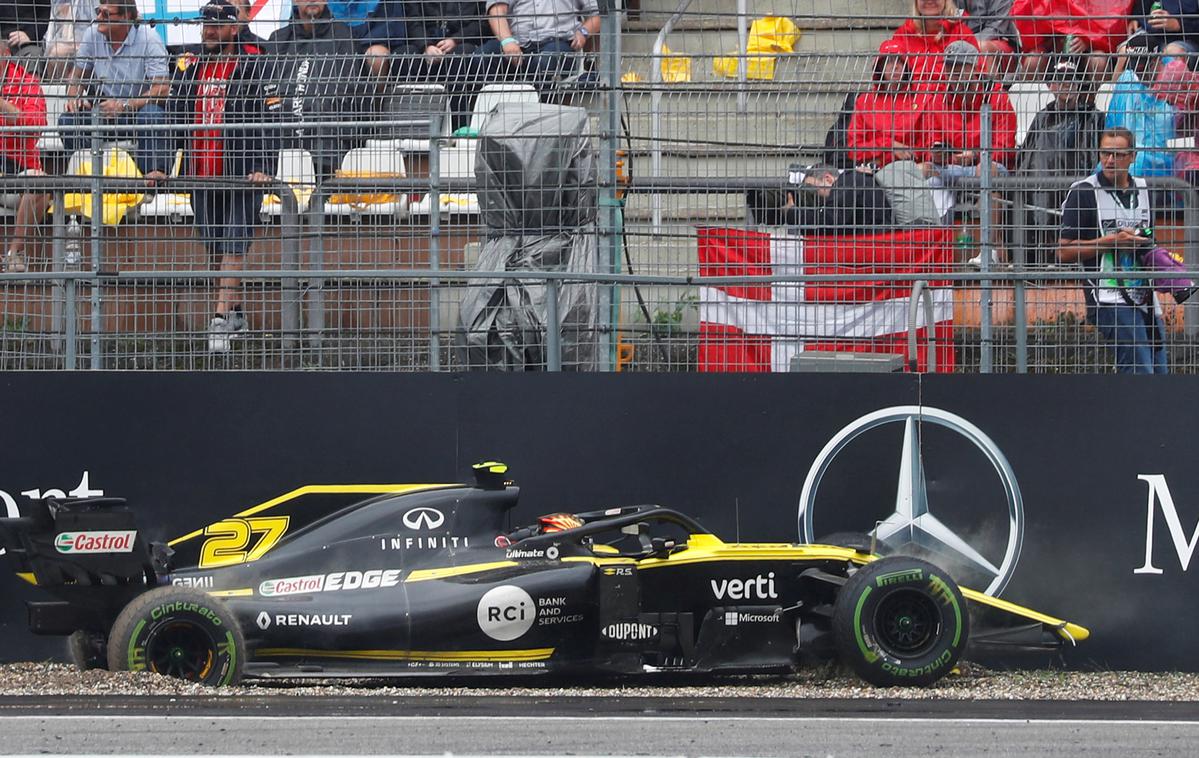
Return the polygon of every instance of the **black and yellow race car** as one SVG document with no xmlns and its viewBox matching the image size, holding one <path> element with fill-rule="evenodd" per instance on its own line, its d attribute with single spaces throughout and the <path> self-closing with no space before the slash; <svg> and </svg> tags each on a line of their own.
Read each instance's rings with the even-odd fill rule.
<svg viewBox="0 0 1199 758">
<path fill-rule="evenodd" d="M 836 538 L 837 544 L 727 544 L 684 513 L 652 504 L 590 512 L 551 514 L 516 530 L 504 527 L 519 495 L 501 463 L 479 464 L 474 485 L 394 485 L 314 517 L 285 496 L 164 544 L 148 542 L 124 501 L 108 498 L 42 502 L 19 518 L 0 519 L 0 532 L 19 575 L 56 598 L 28 603 L 30 629 L 37 633 L 68 636 L 75 660 L 85 666 L 159 673 L 213 685 L 228 685 L 247 677 L 361 677 L 504 674 L 638 674 L 650 672 L 785 672 L 810 663 L 838 658 L 876 685 L 928 685 L 951 671 L 970 644 L 1049 649 L 1085 640 L 1089 632 L 1080 626 L 957 586 L 945 571 L 917 557 L 872 555 L 867 537 Z"/>
</svg>

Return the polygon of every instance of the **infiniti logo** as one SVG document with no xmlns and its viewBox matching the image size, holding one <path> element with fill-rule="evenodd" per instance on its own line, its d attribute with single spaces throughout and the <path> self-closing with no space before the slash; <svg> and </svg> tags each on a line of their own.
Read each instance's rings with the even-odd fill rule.
<svg viewBox="0 0 1199 758">
<path fill-rule="evenodd" d="M 443 525 L 445 518 L 443 512 L 430 507 L 421 506 L 409 510 L 402 517 L 403 524 L 409 529 L 418 530 L 422 529 L 431 530 L 436 529 Z"/>
<path fill-rule="evenodd" d="M 993 577 L 985 592 L 994 596 L 1000 595 L 1010 580 L 1021 553 L 1024 515 L 1021 493 L 1011 466 L 997 445 L 975 425 L 958 415 L 929 406 L 897 406 L 876 411 L 853 421 L 838 432 L 817 456 L 806 477 L 800 499 L 798 515 L 800 542 L 814 542 L 813 513 L 817 490 L 832 461 L 858 436 L 883 425 L 903 422 L 905 431 L 901 455 L 899 483 L 893 512 L 879 523 L 873 533 L 877 539 L 895 548 L 914 544 L 931 551 L 952 555 Z M 996 566 L 971 545 L 937 518 L 930 510 L 919 436 L 919 423 L 930 423 L 944 427 L 964 437 L 984 454 L 997 473 L 1007 502 L 1008 528 L 1006 548 L 1002 561 Z"/>
</svg>

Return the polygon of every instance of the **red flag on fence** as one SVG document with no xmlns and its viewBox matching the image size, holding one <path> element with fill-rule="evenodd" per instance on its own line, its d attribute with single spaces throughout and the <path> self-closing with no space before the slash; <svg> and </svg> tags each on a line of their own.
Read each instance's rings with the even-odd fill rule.
<svg viewBox="0 0 1199 758">
<path fill-rule="evenodd" d="M 918 273 L 930 276 L 947 271 L 952 260 L 953 229 L 928 228 L 874 235 L 811 237 L 803 238 L 727 228 L 702 228 L 698 230 L 700 277 L 803 274 L 876 274 L 878 280 L 705 286 L 701 283 L 699 371 L 787 371 L 794 356 L 805 350 L 866 352 L 906 354 L 911 281 L 887 279 L 887 274 Z M 938 371 L 953 371 L 952 292 L 944 281 L 930 278 Z M 918 369 L 927 370 L 927 325 L 923 307 L 918 310 Z"/>
</svg>

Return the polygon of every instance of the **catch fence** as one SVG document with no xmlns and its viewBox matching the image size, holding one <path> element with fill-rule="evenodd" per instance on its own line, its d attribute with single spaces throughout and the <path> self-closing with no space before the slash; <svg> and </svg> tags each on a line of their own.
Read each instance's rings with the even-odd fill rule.
<svg viewBox="0 0 1199 758">
<path fill-rule="evenodd" d="M 1068 84 L 1101 115 L 1118 91 L 1113 81 L 1013 79 L 1003 86 L 1015 123 L 1001 125 L 992 106 L 980 107 L 978 166 L 997 166 L 938 186 L 940 223 L 868 225 L 858 229 L 810 219 L 836 205 L 796 176 L 819 163 L 855 171 L 825 139 L 845 108 L 873 85 L 878 46 L 906 19 L 906 3 L 877 2 L 847 16 L 837 3 L 793 0 L 762 7 L 709 3 L 620 11 L 600 3 L 601 31 L 542 81 L 499 75 L 469 55 L 440 77 L 421 51 L 394 52 L 385 71 L 372 73 L 357 56 L 269 52 L 273 66 L 247 79 L 266 111 L 205 125 L 208 139 L 229 141 L 226 157 L 267 177 L 195 175 L 196 121 L 167 118 L 142 130 L 171 144 L 163 183 L 145 184 L 146 157 L 126 126 L 96 117 L 56 120 L 70 98 L 62 82 L 44 82 L 50 126 L 4 126 L 10 135 L 39 133 L 48 175 L 0 178 L 9 199 L 47 197 L 51 211 L 33 227 L 5 218 L 4 241 L 24 236 L 24 269 L 0 274 L 0 366 L 7 370 L 68 369 L 223 370 L 227 369 L 708 371 L 715 370 L 931 370 L 965 372 L 1101 372 L 1113 370 L 1113 351 L 1087 318 L 1084 271 L 1056 260 L 1061 195 L 1078 176 L 1015 157 L 1036 127 L 1034 117 Z M 1126 271 L 1110 276 L 1129 283 L 1199 276 L 1198 204 L 1187 180 L 1161 175 L 1149 179 L 1155 197 L 1166 201 L 1152 220 L 1159 243 L 1184 257 L 1186 272 Z M 1171 371 L 1199 369 L 1199 310 L 1160 297 Z M 252 218 L 232 221 L 227 207 L 207 224 L 225 227 L 245 256 L 226 256 L 205 241 L 196 195 L 253 196 Z M 214 336 L 213 317 L 240 303 L 246 329 Z M 297 110 L 297 83 L 330 94 L 317 110 Z M 926 178 L 901 175 L 890 190 L 926 191 Z M 1180 135 L 1157 151 L 1179 158 L 1195 146 Z M 267 86 L 289 83 L 272 112 Z M 184 90 L 177 72 L 167 104 Z M 1064 149 L 1093 156 L 1097 144 Z"/>
</svg>

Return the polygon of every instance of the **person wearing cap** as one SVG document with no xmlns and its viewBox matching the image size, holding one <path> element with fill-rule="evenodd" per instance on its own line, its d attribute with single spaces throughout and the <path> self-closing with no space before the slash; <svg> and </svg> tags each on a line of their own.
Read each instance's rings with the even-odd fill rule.
<svg viewBox="0 0 1199 758">
<path fill-rule="evenodd" d="M 851 160 L 856 164 L 868 163 L 881 167 L 899 158 L 909 158 L 913 149 L 920 146 L 918 127 L 924 98 L 912 92 L 912 75 L 900 45 L 894 39 L 882 42 L 873 70 L 871 88 L 857 96 L 847 132 L 847 143 Z"/>
<path fill-rule="evenodd" d="M 510 79 L 530 81 L 543 96 L 555 81 L 566 73 L 570 65 L 600 28 L 597 0 L 487 0 L 488 23 L 493 37 L 478 51 L 488 59 L 489 78 Z"/>
<path fill-rule="evenodd" d="M 202 43 L 178 57 L 173 78 L 169 112 L 172 123 L 196 125 L 193 130 L 170 132 L 185 159 L 183 175 L 211 186 L 190 191 L 196 234 L 222 271 L 244 269 L 244 258 L 253 240 L 263 193 L 259 186 L 269 182 L 275 158 L 266 124 L 278 114 L 282 105 L 268 74 L 262 50 L 257 45 L 239 41 L 240 28 L 239 13 L 232 0 L 211 0 L 201 8 Z M 209 324 L 209 349 L 214 352 L 228 351 L 232 339 L 248 328 L 240 297 L 240 281 L 224 275 L 219 281 L 214 313 Z M 162 172 L 151 172 L 146 178 L 153 182 L 169 181 Z"/>
<path fill-rule="evenodd" d="M 102 123 L 116 123 L 129 127 L 128 135 L 137 140 L 136 163 L 143 173 L 154 171 L 167 172 L 170 164 L 167 136 L 162 128 L 167 118 L 163 103 L 169 92 L 168 54 L 162 41 L 154 30 L 140 23 L 136 0 L 104 0 L 96 11 L 97 23 L 84 33 L 68 80 L 66 110 L 58 120 L 64 145 L 69 152 L 90 148 L 92 139 L 87 127 L 91 125 L 94 111 L 98 111 Z"/>
<path fill-rule="evenodd" d="M 1106 113 L 1105 128 L 1126 127 L 1135 135 L 1137 146 L 1132 172 L 1139 177 L 1172 175 L 1174 166 L 1173 154 L 1168 143 L 1176 136 L 1176 111 L 1172 105 L 1154 94 L 1151 87 L 1159 71 L 1161 55 L 1152 49 L 1150 36 L 1143 28 L 1129 36 L 1120 48 L 1124 59 L 1123 71 L 1115 83 Z M 1162 207 L 1166 198 L 1161 192 L 1157 204 Z"/>
<path fill-rule="evenodd" d="M 928 157 L 948 173 L 978 175 L 981 171 L 982 123 L 982 106 L 989 103 L 991 110 L 991 160 L 997 170 L 1004 172 L 1014 164 L 1016 123 L 1015 111 L 1001 83 L 988 77 L 981 69 L 979 51 L 974 44 L 960 39 L 947 46 L 944 56 L 944 79 L 931 93 L 920 124 Z"/>
<path fill-rule="evenodd" d="M 955 0 L 912 0 L 912 15 L 897 30 L 891 38 L 902 47 L 915 82 L 926 82 L 939 80 L 943 70 L 943 53 L 950 44 L 956 41 L 966 41 L 977 49 L 978 42 L 970 28 L 963 19 Z"/>
<path fill-rule="evenodd" d="M 1088 319 L 1114 348 L 1115 368 L 1120 373 L 1149 374 L 1168 372 L 1165 335 L 1158 298 L 1147 279 L 1101 278 L 1106 273 L 1141 271 L 1140 257 L 1158 244 L 1141 230 L 1153 229 L 1154 207 L 1145 179 L 1132 174 L 1137 148 L 1135 135 L 1124 127 L 1108 128 L 1101 134 L 1098 154 L 1100 169 L 1072 185 L 1063 206 L 1057 258 L 1064 263 L 1077 263 L 1095 276 L 1083 284 Z"/>
<path fill-rule="evenodd" d="M 1095 164 L 1100 134 L 1103 129 L 1104 115 L 1095 107 L 1094 98 L 1087 85 L 1087 74 L 1076 57 L 1060 57 L 1053 66 L 1048 85 L 1055 99 L 1036 114 L 1020 147 L 1017 158 L 1017 173 L 1029 176 L 1081 176 L 1091 172 Z M 1043 186 L 1025 193 L 1024 244 L 1031 253 L 1025 257 L 1029 263 L 1055 263 L 1058 235 L 1058 220 L 1056 214 L 1066 197 L 1066 190 Z"/>
</svg>

